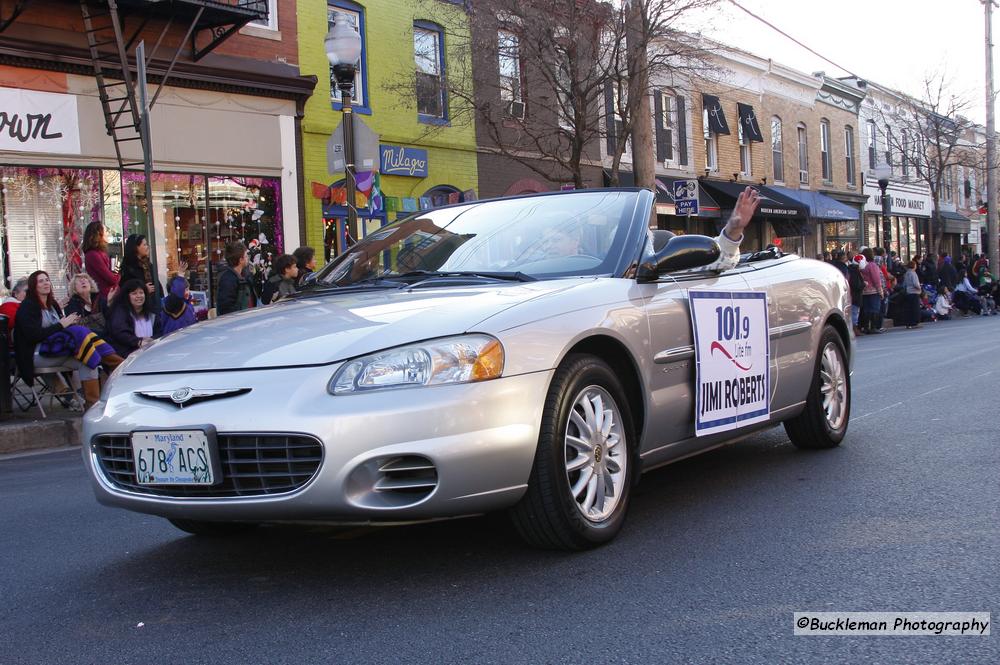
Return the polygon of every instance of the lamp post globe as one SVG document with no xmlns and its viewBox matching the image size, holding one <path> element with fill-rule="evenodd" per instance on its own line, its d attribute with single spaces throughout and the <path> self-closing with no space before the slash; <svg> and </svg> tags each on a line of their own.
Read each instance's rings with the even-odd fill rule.
<svg viewBox="0 0 1000 665">
<path fill-rule="evenodd" d="M 360 237 L 356 205 L 356 190 L 354 160 L 354 141 L 352 99 L 356 66 L 362 53 L 362 41 L 359 33 L 343 14 L 335 13 L 333 23 L 324 40 L 324 49 L 332 68 L 337 87 L 340 92 L 343 116 L 346 202 L 348 234 L 354 238 Z M 340 235 L 338 230 L 336 245 L 340 246 Z"/>
<path fill-rule="evenodd" d="M 874 175 L 877 179 L 878 185 L 881 191 L 882 224 L 883 234 L 882 243 L 886 250 L 887 256 L 891 248 L 891 198 L 887 193 L 887 189 L 889 185 L 892 174 L 892 168 L 887 164 L 880 164 L 874 171 Z"/>
</svg>

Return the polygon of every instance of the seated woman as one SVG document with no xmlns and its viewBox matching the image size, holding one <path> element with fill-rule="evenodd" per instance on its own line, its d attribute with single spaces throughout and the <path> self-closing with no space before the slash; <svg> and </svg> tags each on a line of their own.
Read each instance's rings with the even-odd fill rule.
<svg viewBox="0 0 1000 665">
<path fill-rule="evenodd" d="M 961 311 L 963 316 L 968 316 L 970 311 L 978 316 L 982 311 L 982 305 L 979 298 L 977 289 L 972 286 L 968 279 L 964 270 L 958 271 L 958 284 L 955 290 L 953 303 L 955 308 Z"/>
<path fill-rule="evenodd" d="M 73 279 L 70 285 L 71 296 L 65 308 L 65 314 L 77 314 L 80 318 L 80 324 L 88 328 L 96 334 L 101 335 L 105 333 L 106 325 L 105 318 L 99 303 L 99 297 L 95 281 L 86 273 L 78 273 Z"/>
<path fill-rule="evenodd" d="M 87 408 L 100 399 L 98 369 L 101 365 L 109 372 L 123 361 L 105 341 L 83 326 L 78 325 L 80 317 L 76 314 L 64 315 L 53 294 L 49 275 L 43 271 L 36 271 L 29 276 L 27 294 L 18 311 L 14 336 L 15 357 L 19 373 L 24 381 L 30 385 L 34 380 L 36 368 L 60 366 L 70 367 L 79 374 Z"/>
<path fill-rule="evenodd" d="M 120 356 L 124 358 L 137 350 L 151 344 L 153 339 L 159 337 L 160 327 L 147 294 L 147 289 L 140 280 L 134 279 L 125 282 L 109 306 L 108 327 L 108 340 Z"/>
<path fill-rule="evenodd" d="M 181 275 L 177 275 L 168 280 L 168 288 L 169 294 L 164 298 L 161 310 L 158 316 L 161 335 L 165 335 L 198 322 L 193 306 L 189 300 L 190 296 L 187 279 Z"/>
</svg>

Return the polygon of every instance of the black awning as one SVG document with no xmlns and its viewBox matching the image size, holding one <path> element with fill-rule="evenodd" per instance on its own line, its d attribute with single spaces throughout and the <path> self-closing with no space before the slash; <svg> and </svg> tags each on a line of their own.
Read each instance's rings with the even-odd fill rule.
<svg viewBox="0 0 1000 665">
<path fill-rule="evenodd" d="M 786 219 L 804 222 L 809 219 L 809 212 L 807 207 L 785 195 L 766 186 L 755 185 L 753 186 L 761 195 L 761 201 L 754 219 L 767 220 L 776 220 Z M 700 184 L 719 204 L 722 210 L 732 210 L 740 193 L 746 188 L 747 184 L 724 181 L 701 179 Z"/>
<path fill-rule="evenodd" d="M 971 230 L 971 220 L 959 213 L 950 211 L 940 210 L 939 215 L 944 233 L 959 234 L 968 234 Z"/>
<path fill-rule="evenodd" d="M 750 142 L 763 142 L 764 140 L 756 117 L 752 106 L 747 104 L 737 103 L 740 125 L 744 138 Z"/>
<path fill-rule="evenodd" d="M 704 111 L 707 117 L 708 128 L 711 133 L 729 135 L 730 131 L 719 98 L 711 95 L 703 94 L 703 105 Z"/>
</svg>

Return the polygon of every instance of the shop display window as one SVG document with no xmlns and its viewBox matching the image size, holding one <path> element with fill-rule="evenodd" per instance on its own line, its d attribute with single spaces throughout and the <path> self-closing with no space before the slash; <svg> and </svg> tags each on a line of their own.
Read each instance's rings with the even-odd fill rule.
<svg viewBox="0 0 1000 665">
<path fill-rule="evenodd" d="M 83 270 L 83 256 L 80 248 L 85 228 L 89 222 L 101 219 L 102 185 L 101 172 L 94 169 L 2 167 L 0 171 L 0 242 L 3 250 L 0 254 L 0 267 L 7 286 L 37 270 L 44 270 L 50 274 L 57 299 L 64 301 L 68 295 L 68 285 L 73 276 Z"/>
</svg>

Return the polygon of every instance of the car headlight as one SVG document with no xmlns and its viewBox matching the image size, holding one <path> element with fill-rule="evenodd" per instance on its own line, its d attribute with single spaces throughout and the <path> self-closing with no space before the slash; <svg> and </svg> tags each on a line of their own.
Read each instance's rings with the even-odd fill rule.
<svg viewBox="0 0 1000 665">
<path fill-rule="evenodd" d="M 472 334 L 404 346 L 375 353 L 347 362 L 331 379 L 328 386 L 329 392 L 336 395 L 421 386 L 475 382 L 497 378 L 503 374 L 504 352 L 500 341 L 490 335 Z"/>
</svg>

